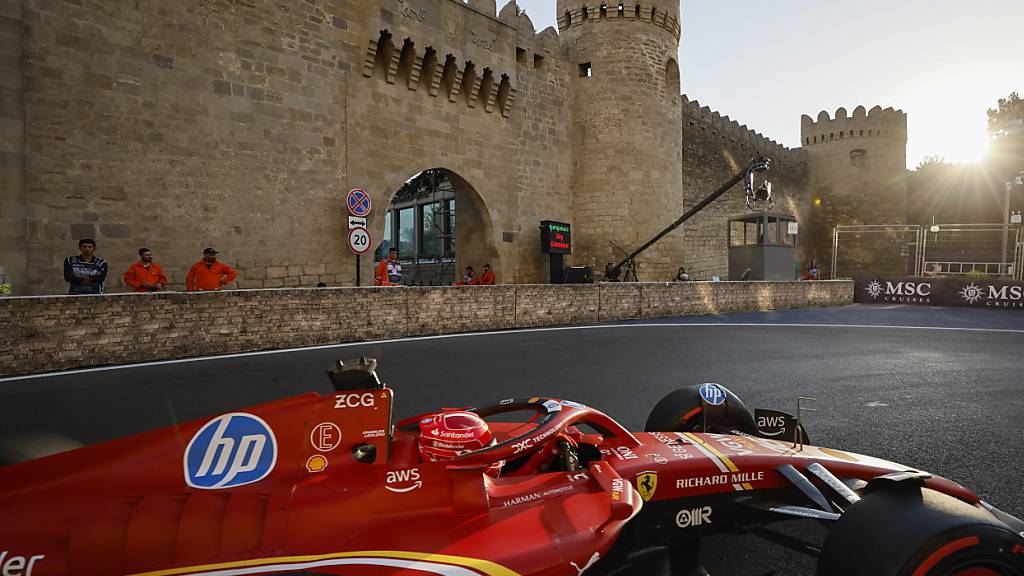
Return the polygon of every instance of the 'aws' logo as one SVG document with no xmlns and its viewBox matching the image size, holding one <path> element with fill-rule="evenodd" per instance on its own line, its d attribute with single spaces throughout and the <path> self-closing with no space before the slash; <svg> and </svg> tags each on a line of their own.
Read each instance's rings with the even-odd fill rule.
<svg viewBox="0 0 1024 576">
<path fill-rule="evenodd" d="M 423 483 L 420 478 L 420 473 L 418 468 L 412 468 L 412 469 L 388 471 L 387 475 L 385 488 L 391 492 L 402 493 L 410 492 L 422 487 Z"/>
</svg>

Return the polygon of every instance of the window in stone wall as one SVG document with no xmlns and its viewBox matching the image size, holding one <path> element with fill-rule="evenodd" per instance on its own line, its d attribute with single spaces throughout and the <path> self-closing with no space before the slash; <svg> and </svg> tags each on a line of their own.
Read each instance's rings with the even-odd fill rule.
<svg viewBox="0 0 1024 576">
<path fill-rule="evenodd" d="M 858 149 L 850 152 L 850 162 L 851 166 L 859 168 L 865 168 L 867 164 L 867 151 L 862 149 Z"/>
<path fill-rule="evenodd" d="M 415 209 L 411 207 L 397 210 L 397 242 L 400 258 L 405 259 L 415 255 L 415 223 L 414 219 Z"/>
<path fill-rule="evenodd" d="M 377 78 L 385 78 L 395 49 L 390 31 L 382 30 L 378 39 L 376 49 L 373 73 Z"/>
<path fill-rule="evenodd" d="M 420 220 L 418 231 L 421 235 L 419 257 L 430 259 L 435 259 L 441 256 L 442 237 L 444 233 L 440 202 L 422 205 L 420 211 Z"/>
<path fill-rule="evenodd" d="M 393 244 L 393 228 L 392 224 L 393 216 L 393 212 L 390 211 L 385 214 L 385 223 L 383 240 L 376 252 L 375 261 L 380 261 L 385 257 Z"/>
<path fill-rule="evenodd" d="M 511 89 L 511 85 L 509 77 L 507 74 L 502 74 L 498 89 L 496 104 L 498 110 L 504 112 L 508 103 Z"/>
<path fill-rule="evenodd" d="M 415 64 L 416 56 L 414 42 L 409 38 L 405 38 L 400 56 L 397 75 L 400 80 L 407 84 L 411 78 L 412 70 Z"/>
<path fill-rule="evenodd" d="M 448 53 L 444 66 L 441 79 L 441 91 L 444 96 L 450 96 L 457 76 L 457 67 L 455 57 Z"/>
<path fill-rule="evenodd" d="M 455 192 L 451 180 L 443 170 L 432 169 L 423 172 L 409 179 L 395 195 L 386 216 L 383 241 L 375 253 L 375 262 L 383 259 L 392 245 L 398 247 L 400 261 L 414 265 L 444 262 L 448 267 L 455 256 Z M 423 277 L 420 281 L 431 284 L 430 278 Z"/>
<path fill-rule="evenodd" d="M 467 61 L 464 68 L 460 95 L 464 103 L 469 104 L 471 97 L 472 91 L 476 82 L 477 76 L 474 62 Z"/>
<path fill-rule="evenodd" d="M 590 62 L 589 62 L 579 64 L 579 76 L 582 77 L 588 77 L 586 78 L 592 77 L 593 73 L 592 66 Z"/>
<path fill-rule="evenodd" d="M 667 63 L 665 75 L 666 81 L 666 88 L 670 95 L 677 96 L 681 93 L 680 84 L 680 74 L 678 64 L 675 59 L 670 58 Z"/>
<path fill-rule="evenodd" d="M 516 47 L 516 59 L 517 63 L 525 65 L 527 62 L 527 51 L 520 47 Z"/>
<path fill-rule="evenodd" d="M 421 89 L 429 90 L 432 85 L 434 75 L 438 66 L 438 57 L 436 52 L 432 47 L 428 47 L 425 52 L 422 63 L 419 81 Z"/>
<path fill-rule="evenodd" d="M 534 69 L 538 69 L 542 68 L 544 61 L 544 57 L 540 55 L 536 54 L 534 56 Z"/>
<path fill-rule="evenodd" d="M 479 103 L 482 107 L 486 107 L 492 90 L 494 87 L 495 82 L 493 74 L 490 68 L 484 68 L 481 84 L 478 96 Z"/>
</svg>

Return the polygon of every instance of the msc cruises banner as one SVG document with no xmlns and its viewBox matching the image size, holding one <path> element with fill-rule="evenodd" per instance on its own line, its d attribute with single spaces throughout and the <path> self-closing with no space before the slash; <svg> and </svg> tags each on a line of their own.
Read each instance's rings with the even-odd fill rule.
<svg viewBox="0 0 1024 576">
<path fill-rule="evenodd" d="M 1024 282 L 1017 282 L 938 278 L 915 278 L 863 277 L 855 279 L 855 294 L 854 301 L 858 303 L 879 304 L 885 303 L 982 308 L 1008 310 L 1024 310 Z"/>
</svg>

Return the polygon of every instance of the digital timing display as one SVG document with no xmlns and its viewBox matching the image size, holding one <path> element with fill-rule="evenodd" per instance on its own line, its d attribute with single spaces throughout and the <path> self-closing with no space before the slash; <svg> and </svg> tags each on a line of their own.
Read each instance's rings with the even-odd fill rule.
<svg viewBox="0 0 1024 576">
<path fill-rule="evenodd" d="M 571 254 L 571 234 L 570 225 L 566 223 L 551 221 L 541 221 L 541 248 L 543 253 L 554 254 Z"/>
</svg>

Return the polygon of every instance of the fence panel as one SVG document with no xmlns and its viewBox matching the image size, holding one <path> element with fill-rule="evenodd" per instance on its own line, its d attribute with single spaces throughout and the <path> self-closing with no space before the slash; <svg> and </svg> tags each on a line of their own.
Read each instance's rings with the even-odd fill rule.
<svg viewBox="0 0 1024 576">
<path fill-rule="evenodd" d="M 1019 260 L 1021 230 L 1018 224 L 943 224 L 931 226 L 923 232 L 923 256 L 921 269 L 930 275 L 955 276 L 978 274 L 996 278 L 1012 279 L 1019 277 L 1020 267 L 1014 264 Z"/>
<path fill-rule="evenodd" d="M 894 277 L 915 276 L 920 275 L 921 247 L 921 227 L 914 225 L 848 225 L 834 228 L 831 264 L 831 278 L 849 278 L 860 275 L 881 275 Z"/>
</svg>

